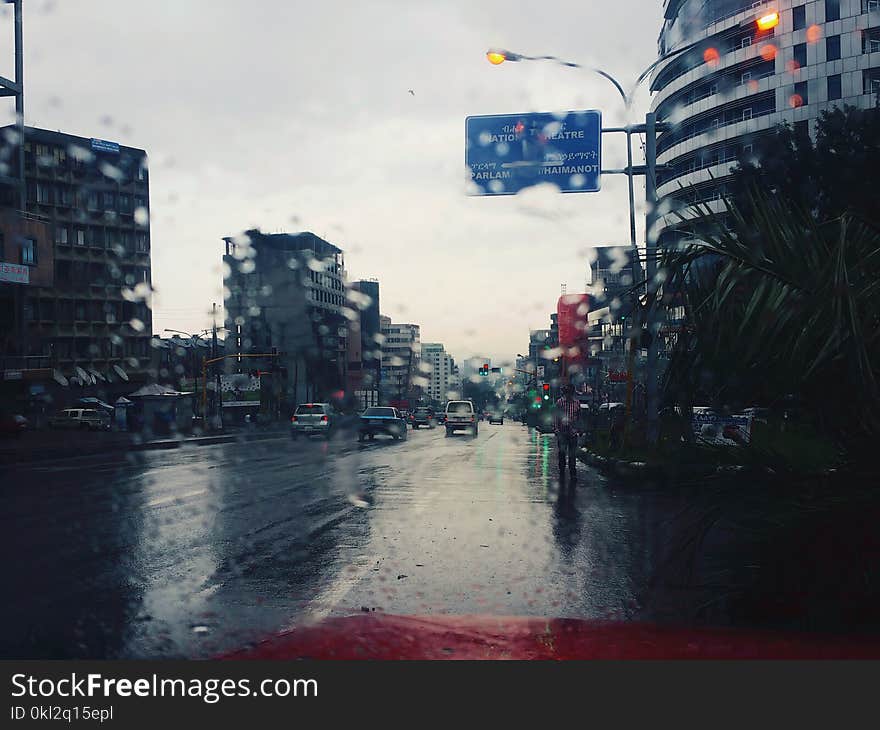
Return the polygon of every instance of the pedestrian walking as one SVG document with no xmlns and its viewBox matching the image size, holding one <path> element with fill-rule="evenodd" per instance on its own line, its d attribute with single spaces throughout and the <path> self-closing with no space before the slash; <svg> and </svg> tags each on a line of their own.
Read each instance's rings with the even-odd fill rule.
<svg viewBox="0 0 880 730">
<path fill-rule="evenodd" d="M 579 428 L 580 406 L 578 399 L 574 395 L 573 387 L 568 383 L 563 383 L 561 390 L 561 397 L 556 401 L 554 415 L 554 430 L 557 440 L 559 467 L 560 477 L 564 476 L 567 461 L 569 474 L 573 480 L 576 476 L 576 457 Z"/>
</svg>

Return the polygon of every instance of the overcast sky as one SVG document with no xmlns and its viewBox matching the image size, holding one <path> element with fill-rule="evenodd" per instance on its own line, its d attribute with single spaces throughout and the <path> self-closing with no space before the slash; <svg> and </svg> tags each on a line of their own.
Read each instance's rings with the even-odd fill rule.
<svg viewBox="0 0 880 730">
<path fill-rule="evenodd" d="M 209 326 L 211 302 L 222 303 L 221 238 L 255 226 L 267 232 L 311 230 L 344 249 L 349 280 L 373 276 L 381 281 L 381 311 L 396 321 L 419 323 L 423 341 L 441 341 L 459 360 L 476 353 L 506 360 L 527 347 L 528 329 L 547 327 L 563 282 L 570 292 L 582 290 L 587 276 L 587 248 L 629 241 L 625 178 L 605 176 L 602 193 L 566 195 L 535 189 L 514 197 L 480 198 L 465 196 L 464 120 L 467 115 L 588 108 L 602 109 L 606 127 L 625 122 L 622 102 L 608 81 L 588 72 L 544 63 L 488 64 L 483 53 L 492 45 L 534 55 L 552 54 L 608 70 L 626 86 L 654 59 L 662 12 L 662 0 L 559 0 L 552 2 L 441 0 L 434 2 L 300 2 L 296 0 L 25 0 L 26 124 L 138 146 L 149 153 L 155 333 L 166 327 L 194 330 Z M 625 152 L 620 135 L 605 135 L 602 166 L 622 166 Z M 11 46 L 11 12 L 4 6 L 4 49 Z M 647 93 L 638 95 L 632 118 L 647 109 Z M 10 52 L 0 73 L 12 78 Z M 645 197 L 639 180 L 635 197 Z"/>
</svg>

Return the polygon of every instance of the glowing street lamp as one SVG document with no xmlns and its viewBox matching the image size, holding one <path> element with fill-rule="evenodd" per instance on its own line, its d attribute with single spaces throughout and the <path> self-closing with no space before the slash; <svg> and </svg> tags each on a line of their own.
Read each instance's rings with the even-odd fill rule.
<svg viewBox="0 0 880 730">
<path fill-rule="evenodd" d="M 499 65 L 504 62 L 508 58 L 506 52 L 499 50 L 489 50 L 486 54 L 488 60 L 491 64 L 495 65 Z"/>
<path fill-rule="evenodd" d="M 760 17 L 756 20 L 756 24 L 759 30 L 764 31 L 770 30 L 778 25 L 779 21 L 779 13 L 774 11 Z"/>
</svg>

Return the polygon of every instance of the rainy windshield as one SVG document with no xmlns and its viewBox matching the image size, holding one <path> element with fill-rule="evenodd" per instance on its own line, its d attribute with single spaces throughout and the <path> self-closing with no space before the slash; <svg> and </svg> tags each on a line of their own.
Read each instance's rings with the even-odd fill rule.
<svg viewBox="0 0 880 730">
<path fill-rule="evenodd" d="M 880 153 L 880 24 L 876 1 L 557 0 L 550 11 L 523 0 L 360 3 L 290 1 L 141 3 L 12 1 L 0 7 L 0 386 L 0 531 L 6 539 L 0 622 L 0 658 L 210 658 L 320 625 L 353 637 L 369 622 L 416 620 L 482 629 L 498 617 L 636 626 L 710 627 L 828 636 L 880 634 L 876 439 L 880 436 L 880 225 L 875 184 Z"/>
</svg>

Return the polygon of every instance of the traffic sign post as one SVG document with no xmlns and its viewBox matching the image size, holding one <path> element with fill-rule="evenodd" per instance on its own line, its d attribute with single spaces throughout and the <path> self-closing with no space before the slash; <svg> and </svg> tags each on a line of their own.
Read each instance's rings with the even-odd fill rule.
<svg viewBox="0 0 880 730">
<path fill-rule="evenodd" d="M 562 192 L 599 192 L 601 185 L 601 112 L 594 110 L 552 113 L 528 113 L 512 115 L 491 115 L 466 117 L 466 163 L 470 170 L 473 194 L 481 196 L 510 195 L 540 183 L 552 183 Z"/>
</svg>

